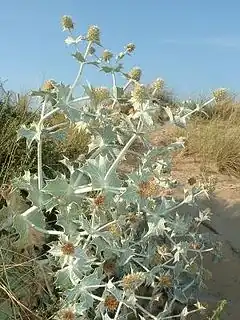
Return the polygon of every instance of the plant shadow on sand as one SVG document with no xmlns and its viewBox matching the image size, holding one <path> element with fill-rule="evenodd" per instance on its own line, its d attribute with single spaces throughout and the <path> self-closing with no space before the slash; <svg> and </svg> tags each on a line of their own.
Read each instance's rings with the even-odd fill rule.
<svg viewBox="0 0 240 320">
<path fill-rule="evenodd" d="M 215 196 L 211 196 L 210 199 L 200 199 L 198 204 L 200 208 L 211 208 L 212 216 L 209 226 L 212 230 L 208 230 L 203 226 L 203 232 L 212 232 L 216 234 L 218 239 L 222 244 L 221 250 L 222 258 L 217 262 L 212 261 L 211 257 L 205 257 L 205 266 L 211 273 L 211 278 L 206 280 L 206 288 L 204 288 L 200 297 L 203 303 L 207 303 L 209 308 L 208 312 L 216 308 L 218 301 L 222 300 L 226 300 L 227 304 L 221 317 L 221 319 L 235 320 L 239 319 L 240 283 L 240 273 L 239 275 L 240 260 L 240 201 L 234 203 L 230 203 L 222 198 Z M 207 315 L 196 314 L 189 318 L 192 319 L 207 319 Z M 181 209 L 183 212 L 186 208 L 182 207 Z"/>
</svg>

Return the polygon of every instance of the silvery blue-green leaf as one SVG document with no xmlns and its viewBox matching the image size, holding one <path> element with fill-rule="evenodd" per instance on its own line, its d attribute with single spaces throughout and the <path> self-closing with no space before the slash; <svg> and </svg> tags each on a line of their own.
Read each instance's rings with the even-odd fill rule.
<svg viewBox="0 0 240 320">
<path fill-rule="evenodd" d="M 48 193 L 56 197 L 62 197 L 70 193 L 72 193 L 72 189 L 68 182 L 67 183 L 67 179 L 63 177 L 58 177 L 52 180 L 48 180 L 46 183 L 46 185 L 43 189 L 43 192 Z"/>
<path fill-rule="evenodd" d="M 187 302 L 187 298 L 183 292 L 182 289 L 176 288 L 174 288 L 174 295 L 175 299 L 181 303 L 186 304 Z"/>
<path fill-rule="evenodd" d="M 70 177 L 70 183 L 71 187 L 76 188 L 82 186 L 87 185 L 91 182 L 88 176 L 79 169 L 77 169 L 73 171 Z"/>
<path fill-rule="evenodd" d="M 110 144 L 114 144 L 117 140 L 117 135 L 114 131 L 114 129 L 111 124 L 107 124 L 106 126 L 99 128 L 97 128 L 97 131 L 102 138 L 103 139 L 103 143 L 106 145 Z"/>
<path fill-rule="evenodd" d="M 157 216 L 164 216 L 170 211 L 174 211 L 175 206 L 177 209 L 179 202 L 176 202 L 173 198 L 171 199 L 166 199 L 165 197 L 161 197 L 161 199 L 158 199 L 156 200 L 157 204 L 156 208 L 154 210 L 155 213 L 159 215 Z"/>
<path fill-rule="evenodd" d="M 40 131 L 37 124 L 36 123 L 32 123 L 29 129 L 28 127 L 27 129 L 26 125 L 22 125 L 20 129 L 18 131 L 17 140 L 21 139 L 22 138 L 26 138 L 26 143 L 28 148 L 30 148 L 34 140 L 35 141 L 39 141 L 40 139 Z"/>
<path fill-rule="evenodd" d="M 130 295 L 125 299 L 124 304 L 133 310 L 135 310 L 136 305 L 137 301 L 137 299 L 134 293 L 130 293 L 132 294 L 128 294 Z"/>
<path fill-rule="evenodd" d="M 84 230 L 88 235 L 94 235 L 92 234 L 96 232 L 96 231 L 94 227 L 93 228 L 91 220 L 86 218 L 85 215 L 81 214 L 83 215 L 79 215 L 78 220 L 77 218 L 76 223 L 78 223 L 80 228 Z"/>
<path fill-rule="evenodd" d="M 138 192 L 138 188 L 134 185 L 132 184 L 128 186 L 125 191 L 122 195 L 121 197 L 126 203 L 126 205 L 128 205 L 132 203 L 141 203 L 142 199 L 139 193 Z"/>
<path fill-rule="evenodd" d="M 196 217 L 195 219 L 197 222 L 210 221 L 210 218 L 211 212 L 209 208 L 208 208 L 204 210 L 203 211 L 199 210 L 199 217 Z"/>
<path fill-rule="evenodd" d="M 83 253 L 81 257 L 75 260 L 72 266 L 72 272 L 77 279 L 81 279 L 88 273 L 92 270 L 90 262 L 87 256 Z"/>
<path fill-rule="evenodd" d="M 39 206 L 40 202 L 39 198 L 41 194 L 41 191 L 39 191 L 38 186 L 38 179 L 37 175 L 31 175 L 30 171 L 25 171 L 24 175 L 18 178 L 14 178 L 13 181 L 13 185 L 15 188 L 22 189 L 28 191 L 28 197 L 27 199 L 31 201 L 33 204 L 34 205 Z"/>
<path fill-rule="evenodd" d="M 173 246 L 173 251 L 176 251 L 174 255 L 174 262 L 179 262 L 180 260 L 181 255 L 182 255 L 186 256 L 187 254 L 188 248 L 189 246 L 187 242 L 186 243 L 184 242 L 181 242 L 177 243 L 177 244 Z"/>
<path fill-rule="evenodd" d="M 185 235 L 188 231 L 190 226 L 191 226 L 192 220 L 190 217 L 180 216 L 179 215 L 177 212 L 176 214 L 172 220 L 171 225 L 172 231 L 171 236 L 181 236 Z"/>
<path fill-rule="evenodd" d="M 56 287 L 61 289 L 64 290 L 70 289 L 72 287 L 72 283 L 70 279 L 70 272 L 69 270 L 70 266 L 67 266 L 57 271 L 56 272 L 56 279 L 55 283 Z"/>
<path fill-rule="evenodd" d="M 118 87 L 114 86 L 112 90 L 113 90 L 113 96 L 115 99 L 119 99 L 123 96 L 124 92 L 124 91 L 122 87 Z"/>
<path fill-rule="evenodd" d="M 74 123 L 84 120 L 84 116 L 81 110 L 73 107 L 71 106 L 71 102 L 69 102 L 69 104 L 64 107 L 64 104 L 62 109 L 70 121 Z"/>
<path fill-rule="evenodd" d="M 67 99 L 68 95 L 70 92 L 70 86 L 66 86 L 62 84 L 61 84 L 57 86 L 58 91 L 57 92 L 57 101 L 56 108 L 57 106 L 60 110 L 64 111 L 68 108 L 68 104 Z"/>
<path fill-rule="evenodd" d="M 113 130 L 112 126 L 110 125 L 106 125 L 106 126 L 99 128 L 96 129 L 97 135 L 94 136 L 90 145 L 89 146 L 89 153 L 93 150 L 99 148 L 92 154 L 100 154 L 104 156 L 105 155 L 109 153 L 114 153 L 114 156 L 116 152 L 114 147 L 118 141 L 117 135 Z M 95 156 L 91 155 L 92 159 Z"/>
<path fill-rule="evenodd" d="M 83 38 L 81 35 L 76 38 L 71 37 L 73 36 L 68 36 L 64 41 L 67 45 L 76 44 L 82 41 L 83 39 Z"/>
<path fill-rule="evenodd" d="M 44 208 L 47 209 L 52 208 L 53 205 L 54 207 L 54 202 L 51 195 L 42 193 L 42 190 L 39 190 L 38 185 L 38 179 L 37 179 L 33 177 L 32 178 L 30 181 L 30 187 L 28 190 L 28 194 L 27 199 L 34 205 L 40 208 Z"/>
<path fill-rule="evenodd" d="M 87 304 L 86 298 L 85 301 L 82 296 L 81 302 L 77 303 L 74 304 L 76 314 L 81 316 L 84 315 L 85 311 L 86 311 L 90 308 L 91 304 L 90 303 L 90 307 L 88 302 Z"/>
<path fill-rule="evenodd" d="M 37 210 L 26 216 L 20 214 L 15 216 L 13 222 L 13 226 L 18 234 L 19 234 L 19 238 L 16 243 L 19 249 L 20 248 L 24 248 L 30 243 L 31 239 L 32 232 L 31 227 L 32 227 L 37 230 L 44 230 L 45 228 L 45 223 L 43 215 L 40 211 Z"/>
<path fill-rule="evenodd" d="M 123 266 L 128 263 L 131 259 L 132 258 L 135 256 L 135 250 L 126 247 L 126 248 L 123 249 L 125 250 L 119 250 L 119 252 L 121 252 L 120 256 L 118 261 L 120 266 Z"/>
<path fill-rule="evenodd" d="M 123 58 L 124 58 L 125 54 L 124 52 L 121 52 L 117 55 L 116 59 L 119 60 Z"/>
<path fill-rule="evenodd" d="M 93 188 L 101 188 L 107 190 L 107 191 L 118 192 L 118 188 L 122 187 L 121 186 L 121 181 L 118 177 L 115 170 L 114 170 L 108 175 L 107 179 L 105 178 L 111 164 L 108 160 L 106 156 L 104 157 L 100 155 L 97 158 L 93 159 L 88 159 L 86 165 L 83 167 L 83 171 L 87 173 L 91 178 L 91 180 Z"/>
<path fill-rule="evenodd" d="M 120 72 L 122 70 L 123 66 L 123 65 L 124 64 L 120 63 L 115 67 L 114 71 L 116 72 Z"/>
<path fill-rule="evenodd" d="M 149 113 L 146 111 L 145 112 L 141 112 L 140 115 L 140 117 L 142 121 L 146 126 L 151 127 L 153 124 L 153 120 Z"/>
<path fill-rule="evenodd" d="M 164 235 L 164 232 L 167 231 L 167 232 L 171 230 L 170 228 L 165 225 L 166 224 L 166 220 L 164 218 L 160 218 L 156 216 L 150 216 L 147 223 L 148 225 L 148 231 L 145 237 L 152 236 L 159 236 Z"/>
<path fill-rule="evenodd" d="M 98 148 L 101 148 L 103 144 L 103 140 L 101 136 L 97 135 L 98 136 L 93 136 L 91 142 L 88 147 L 89 147 L 89 153 L 94 150 Z"/>
<path fill-rule="evenodd" d="M 118 301 L 121 301 L 123 296 L 123 290 L 122 290 L 118 288 L 113 284 L 111 280 L 109 280 L 106 286 L 107 291 L 111 293 Z"/>
<path fill-rule="evenodd" d="M 46 91 L 40 89 L 40 90 L 36 91 L 38 90 L 33 90 L 30 92 L 31 96 L 36 97 L 42 97 L 43 99 L 47 96 L 46 95 L 48 96 L 48 100 L 53 106 L 55 103 L 55 93 L 50 92 L 46 92 Z M 51 80 L 51 82 L 55 84 L 55 81 Z"/>
<path fill-rule="evenodd" d="M 101 284 L 102 280 L 102 277 L 99 277 L 98 272 L 98 270 L 89 275 L 84 277 L 75 287 L 72 291 L 71 293 L 72 295 L 75 291 L 75 295 L 79 297 L 82 295 L 86 295 L 88 292 L 95 291 L 97 287 Z"/>
<path fill-rule="evenodd" d="M 111 253 L 110 258 L 113 254 L 112 253 L 111 246 L 107 243 L 106 239 L 105 241 L 102 237 L 95 237 L 91 242 L 92 244 L 96 246 L 96 253 L 97 255 L 104 251 L 110 251 Z"/>
<path fill-rule="evenodd" d="M 76 38 L 75 40 L 72 36 L 68 36 L 64 41 L 67 45 L 72 45 L 70 44 L 76 43 Z"/>
<path fill-rule="evenodd" d="M 95 65 L 93 66 L 99 67 L 99 62 L 95 61 L 93 61 L 85 63 L 89 65 Z"/>
<path fill-rule="evenodd" d="M 62 208 L 61 212 L 57 216 L 57 224 L 62 227 L 63 227 L 64 231 L 64 233 L 71 236 L 77 234 L 77 230 L 79 229 L 79 224 L 75 222 L 79 217 L 80 213 L 79 210 L 80 210 L 77 204 L 73 203 L 69 205 Z"/>
<path fill-rule="evenodd" d="M 182 261 L 179 261 L 175 263 L 174 268 L 174 274 L 175 278 L 176 278 L 178 279 L 183 271 L 184 271 L 184 265 Z"/>
<path fill-rule="evenodd" d="M 84 56 L 80 53 L 82 52 L 77 51 L 77 52 L 71 55 L 78 61 L 82 63 L 85 62 Z"/>
<path fill-rule="evenodd" d="M 100 71 L 104 71 L 105 73 L 109 73 L 113 72 L 114 68 L 113 68 L 109 66 L 105 66 L 101 67 Z"/>
<path fill-rule="evenodd" d="M 47 205 L 48 207 L 53 203 L 55 203 L 55 205 L 65 206 L 74 202 L 78 203 L 82 202 L 82 198 L 83 198 L 82 194 L 76 194 L 74 193 L 74 189 L 68 182 L 67 178 L 61 175 L 52 180 L 47 180 L 45 187 L 41 191 L 45 194 L 51 195 L 52 197 L 50 200 L 45 206 Z"/>
<path fill-rule="evenodd" d="M 69 120 L 73 122 L 77 122 L 82 120 L 82 112 L 80 109 L 74 108 L 72 105 L 71 107 L 71 102 L 73 99 L 72 95 L 71 94 L 68 100 L 68 97 L 70 93 L 70 86 L 66 86 L 62 84 L 58 84 L 60 85 L 57 85 L 57 102 L 55 106 L 59 108 L 67 116 Z"/>
</svg>

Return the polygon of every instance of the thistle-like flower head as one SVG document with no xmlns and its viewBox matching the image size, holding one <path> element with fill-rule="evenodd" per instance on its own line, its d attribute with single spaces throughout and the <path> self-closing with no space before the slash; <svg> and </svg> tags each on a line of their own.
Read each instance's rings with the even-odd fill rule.
<svg viewBox="0 0 240 320">
<path fill-rule="evenodd" d="M 129 71 L 128 76 L 129 78 L 134 80 L 136 81 L 140 81 L 140 80 L 142 73 L 141 69 L 139 67 L 135 67 L 133 68 Z"/>
<path fill-rule="evenodd" d="M 105 62 L 109 62 L 112 58 L 113 56 L 112 52 L 111 52 L 108 50 L 104 50 L 102 54 L 102 58 Z"/>
<path fill-rule="evenodd" d="M 95 42 L 99 43 L 100 41 L 100 30 L 98 26 L 93 25 L 89 27 L 87 33 L 86 39 L 89 41 Z"/>
<path fill-rule="evenodd" d="M 127 44 L 125 48 L 128 53 L 132 53 L 135 49 L 136 48 L 135 44 L 131 43 L 130 43 L 128 44 Z"/>
<path fill-rule="evenodd" d="M 70 31 L 74 29 L 74 24 L 72 20 L 71 16 L 64 15 L 61 20 L 61 24 L 64 32 L 65 31 L 67 30 Z"/>
</svg>

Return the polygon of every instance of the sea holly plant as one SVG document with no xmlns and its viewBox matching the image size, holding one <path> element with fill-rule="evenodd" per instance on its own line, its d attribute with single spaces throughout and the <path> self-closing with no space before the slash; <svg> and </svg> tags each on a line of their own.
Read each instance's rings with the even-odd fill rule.
<svg viewBox="0 0 240 320">
<path fill-rule="evenodd" d="M 158 78 L 150 91 L 140 81 L 142 72 L 137 68 L 125 73 L 122 61 L 126 55 L 132 55 L 136 46 L 130 42 L 123 51 L 115 56 L 108 50 L 102 48 L 100 29 L 96 26 L 90 26 L 85 34 L 74 36 L 75 25 L 70 17 L 64 16 L 62 20 L 63 30 L 70 33 L 65 42 L 74 48 L 73 58 L 80 67 L 73 85 L 67 85 L 50 80 L 45 83 L 42 89 L 32 93 L 42 98 L 42 107 L 39 121 L 29 127 L 25 126 L 19 130 L 19 138 L 25 138 L 30 149 L 34 140 L 38 146 L 37 151 L 38 167 L 37 176 L 26 172 L 24 176 L 13 180 L 13 187 L 26 191 L 28 207 L 22 213 L 11 211 L 13 224 L 22 238 L 27 226 L 46 236 L 50 248 L 48 252 L 49 263 L 54 264 L 55 287 L 59 294 L 59 310 L 54 318 L 63 320 L 76 319 L 125 319 L 153 320 L 179 318 L 184 319 L 190 314 L 203 309 L 198 297 L 198 292 L 204 283 L 205 269 L 203 263 L 204 254 L 213 251 L 212 245 L 208 237 L 200 233 L 199 228 L 202 222 L 210 217 L 200 211 L 198 216 L 180 214 L 178 209 L 184 205 L 195 206 L 195 200 L 205 189 L 195 184 L 190 190 L 184 190 L 184 199 L 178 200 L 174 199 L 173 194 L 176 183 L 171 177 L 171 152 L 183 147 L 183 140 L 179 140 L 167 146 L 154 146 L 149 139 L 147 133 L 153 129 L 155 112 L 158 107 L 154 102 L 154 96 L 164 83 Z M 50 179 L 43 170 L 42 155 L 42 140 L 46 134 L 63 132 L 69 123 L 77 125 L 84 124 L 92 135 L 92 140 L 84 157 L 73 163 L 64 156 L 62 162 L 66 170 L 62 172 L 55 172 L 55 179 Z M 83 70 L 90 65 L 98 72 L 103 72 L 112 76 L 113 88 L 97 87 L 83 81 Z M 172 113 L 171 107 L 164 107 L 170 123 L 183 126 L 190 115 L 202 107 L 198 106 L 193 110 L 180 107 Z M 56 113 L 63 113 L 67 121 L 54 127 L 48 127 L 48 119 Z M 136 157 L 132 171 L 126 169 L 130 153 Z M 126 84 L 122 87 L 117 85 L 118 76 L 126 79 Z M 134 149 L 135 142 L 142 144 L 142 152 L 138 153 Z M 55 215 L 55 223 L 48 225 L 48 217 Z M 82 93 L 78 98 L 75 94 L 77 88 L 82 89 Z M 130 90 L 131 98 L 127 99 L 125 94 L 126 90 Z M 122 103 L 130 105 L 123 113 Z"/>
</svg>

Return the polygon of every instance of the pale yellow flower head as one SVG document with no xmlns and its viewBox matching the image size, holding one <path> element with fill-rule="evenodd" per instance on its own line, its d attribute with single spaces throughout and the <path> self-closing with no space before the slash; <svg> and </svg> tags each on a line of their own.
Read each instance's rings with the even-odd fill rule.
<svg viewBox="0 0 240 320">
<path fill-rule="evenodd" d="M 67 30 L 70 31 L 73 29 L 74 29 L 74 24 L 71 17 L 66 15 L 64 15 L 61 20 L 61 24 L 64 32 L 65 31 Z"/>
<path fill-rule="evenodd" d="M 88 41 L 96 42 L 100 42 L 100 30 L 97 26 L 93 25 L 91 26 L 90 26 L 87 32 L 87 37 L 86 37 Z"/>
</svg>

